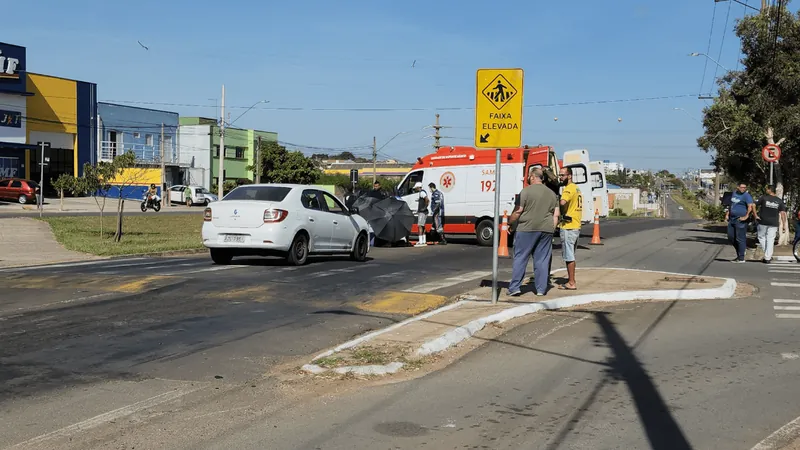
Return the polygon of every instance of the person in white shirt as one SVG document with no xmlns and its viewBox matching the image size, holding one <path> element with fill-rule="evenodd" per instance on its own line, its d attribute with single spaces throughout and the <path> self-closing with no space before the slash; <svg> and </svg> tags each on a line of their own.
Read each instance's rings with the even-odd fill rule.
<svg viewBox="0 0 800 450">
<path fill-rule="evenodd" d="M 426 191 L 424 190 L 421 181 L 414 184 L 414 189 L 418 194 L 418 201 L 417 213 L 418 219 L 417 223 L 418 227 L 418 241 L 416 245 L 418 247 L 427 246 L 426 239 L 426 225 L 428 213 L 429 198 Z"/>
</svg>

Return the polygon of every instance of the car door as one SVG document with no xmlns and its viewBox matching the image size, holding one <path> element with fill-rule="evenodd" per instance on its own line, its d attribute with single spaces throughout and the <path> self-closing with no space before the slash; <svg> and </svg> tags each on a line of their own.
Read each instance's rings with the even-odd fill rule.
<svg viewBox="0 0 800 450">
<path fill-rule="evenodd" d="M 182 191 L 182 186 L 173 186 L 170 190 L 170 202 L 173 203 L 182 203 L 182 196 L 181 189 Z"/>
<path fill-rule="evenodd" d="M 311 240 L 310 244 L 313 251 L 320 251 L 325 252 L 331 250 L 331 243 L 333 228 L 332 220 L 328 220 L 327 213 L 323 208 L 323 200 L 317 190 L 311 189 L 305 189 L 301 195 L 301 204 L 303 208 L 301 219 L 310 236 Z"/>
<path fill-rule="evenodd" d="M 326 208 L 328 218 L 332 223 L 332 231 L 331 248 L 337 250 L 350 250 L 357 234 L 358 230 L 348 211 L 341 202 L 328 192 L 320 191 L 321 195 L 323 199 L 322 206 Z"/>
<path fill-rule="evenodd" d="M 9 197 L 8 187 L 10 182 L 10 180 L 4 180 L 0 181 L 0 199 L 8 199 Z"/>
</svg>

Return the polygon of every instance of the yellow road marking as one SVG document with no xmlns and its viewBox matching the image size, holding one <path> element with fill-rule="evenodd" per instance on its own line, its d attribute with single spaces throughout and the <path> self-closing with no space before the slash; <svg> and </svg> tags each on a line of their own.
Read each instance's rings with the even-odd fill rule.
<svg viewBox="0 0 800 450">
<path fill-rule="evenodd" d="M 132 293 L 140 293 L 154 288 L 171 284 L 177 278 L 162 276 L 115 276 L 85 275 L 17 275 L 5 276 L 0 281 L 0 286 L 4 288 L 29 289 L 47 289 L 51 290 L 70 289 L 76 289 L 95 290 L 107 292 Z"/>
<path fill-rule="evenodd" d="M 366 302 L 351 304 L 361 310 L 377 313 L 414 315 L 440 307 L 447 302 L 447 297 L 438 295 L 391 291 L 385 291 L 379 293 Z"/>
<path fill-rule="evenodd" d="M 214 298 L 231 299 L 238 299 L 259 302 L 266 302 L 271 298 L 269 290 L 266 286 L 251 286 L 247 287 L 241 288 L 225 292 L 211 294 Z"/>
</svg>

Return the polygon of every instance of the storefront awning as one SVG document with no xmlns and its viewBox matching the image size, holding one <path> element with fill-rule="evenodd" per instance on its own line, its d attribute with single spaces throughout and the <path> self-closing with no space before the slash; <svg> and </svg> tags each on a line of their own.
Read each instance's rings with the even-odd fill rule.
<svg viewBox="0 0 800 450">
<path fill-rule="evenodd" d="M 28 149 L 35 150 L 40 148 L 37 145 L 33 144 L 25 144 L 13 142 L 6 142 L 0 141 L 0 148 L 24 149 Z"/>
</svg>

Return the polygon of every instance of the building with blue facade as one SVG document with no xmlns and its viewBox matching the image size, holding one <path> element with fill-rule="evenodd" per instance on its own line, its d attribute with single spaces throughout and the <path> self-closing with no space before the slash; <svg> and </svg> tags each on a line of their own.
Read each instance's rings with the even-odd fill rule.
<svg viewBox="0 0 800 450">
<path fill-rule="evenodd" d="M 164 163 L 168 165 L 176 165 L 179 159 L 178 142 L 179 113 L 173 112 L 107 103 L 98 101 L 100 143 L 98 161 L 110 161 L 116 156 L 132 151 L 136 154 L 140 164 L 145 165 L 160 165 L 162 158 L 162 145 L 164 149 L 163 155 Z"/>
</svg>

